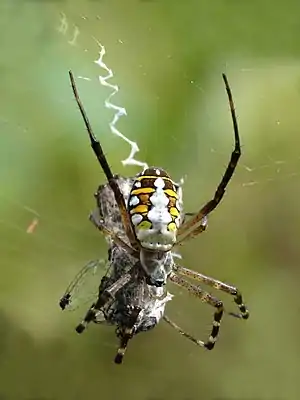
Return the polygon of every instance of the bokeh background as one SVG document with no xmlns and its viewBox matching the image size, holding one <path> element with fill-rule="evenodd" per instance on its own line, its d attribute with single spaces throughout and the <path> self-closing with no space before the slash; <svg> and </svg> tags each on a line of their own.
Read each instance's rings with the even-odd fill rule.
<svg viewBox="0 0 300 400">
<path fill-rule="evenodd" d="M 251 400 L 297 400 L 300 394 L 298 381 L 300 362 L 299 251 L 300 137 L 300 6 L 298 1 L 120 0 L 0 0 L 0 166 L 1 188 L 0 200 L 1 264 L 0 295 L 0 398 L 6 400 L 87 400 L 96 398 L 134 400 Z M 167 169 L 175 180 L 185 177 L 184 194 L 186 211 L 195 211 L 211 197 L 226 167 L 233 145 L 232 123 L 221 73 L 226 72 L 232 89 L 239 123 L 243 155 L 223 202 L 209 219 L 209 229 L 197 239 L 187 242 L 181 250 L 183 265 L 236 285 L 241 289 L 252 315 L 247 323 L 225 316 L 219 340 L 213 352 L 197 348 L 163 323 L 151 332 L 138 336 L 131 342 L 122 367 L 112 364 L 117 344 L 113 328 L 92 326 L 80 337 L 73 330 L 85 312 L 87 306 L 73 313 L 62 313 L 58 306 L 58 300 L 77 271 L 90 260 L 107 256 L 105 241 L 86 218 L 95 205 L 93 193 L 104 177 L 89 146 L 87 136 L 69 84 L 68 70 L 91 81 L 77 79 L 78 88 L 93 125 L 114 171 L 128 176 L 140 172 L 138 167 L 123 167 L 120 161 L 129 155 L 129 145 L 110 133 L 109 124 L 114 114 L 105 108 L 104 102 L 111 91 L 99 84 L 98 76 L 106 73 L 93 62 L 98 58 L 99 48 L 94 38 L 104 44 L 107 52 L 104 60 L 114 73 L 111 83 L 118 84 L 121 90 L 114 98 L 116 104 L 126 107 L 128 116 L 120 119 L 117 127 L 141 148 L 136 158 Z M 171 285 L 169 290 L 177 296 L 168 305 L 168 315 L 201 339 L 209 335 L 213 310 Z M 228 309 L 234 306 L 231 299 L 221 295 Z M 34 221 L 39 221 L 32 233 L 26 233 Z"/>
</svg>

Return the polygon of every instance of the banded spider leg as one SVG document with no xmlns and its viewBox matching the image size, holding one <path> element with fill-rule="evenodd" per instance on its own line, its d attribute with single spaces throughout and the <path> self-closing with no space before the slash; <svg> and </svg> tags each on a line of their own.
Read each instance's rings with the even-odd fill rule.
<svg viewBox="0 0 300 400">
<path fill-rule="evenodd" d="M 198 345 L 207 348 L 209 351 L 213 349 L 218 336 L 221 322 L 224 311 L 223 302 L 219 300 L 208 292 L 205 291 L 199 286 L 192 284 L 180 276 L 181 275 L 197 280 L 215 289 L 228 293 L 234 297 L 234 301 L 237 305 L 240 311 L 239 314 L 231 312 L 228 314 L 237 318 L 248 319 L 249 315 L 249 312 L 243 302 L 242 296 L 238 289 L 232 286 L 199 273 L 180 266 L 176 265 L 169 278 L 175 284 L 186 289 L 190 293 L 198 298 L 203 302 L 207 303 L 215 308 L 216 310 L 214 314 L 213 325 L 211 333 L 207 341 L 205 342 L 197 339 L 182 329 L 167 316 L 164 317 L 164 320 L 181 334 Z"/>
</svg>

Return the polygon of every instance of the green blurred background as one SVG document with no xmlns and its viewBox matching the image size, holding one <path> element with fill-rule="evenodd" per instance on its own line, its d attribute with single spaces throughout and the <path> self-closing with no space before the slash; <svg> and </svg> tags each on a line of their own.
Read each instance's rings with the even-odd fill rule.
<svg viewBox="0 0 300 400">
<path fill-rule="evenodd" d="M 297 378 L 300 365 L 299 249 L 300 139 L 300 6 L 299 1 L 193 0 L 68 0 L 0 0 L 0 173 L 1 181 L 0 210 L 1 249 L 0 314 L 0 398 L 6 400 L 79 400 L 83 399 L 178 400 L 237 400 L 298 399 L 300 394 Z M 90 149 L 84 126 L 74 100 L 68 78 L 69 68 L 78 76 L 90 77 L 91 81 L 77 79 L 78 88 L 95 130 L 116 173 L 132 175 L 140 171 L 135 167 L 123 167 L 120 161 L 129 155 L 129 146 L 111 134 L 108 125 L 113 115 L 103 104 L 110 91 L 96 81 L 103 70 L 95 64 L 99 50 L 93 36 L 105 46 L 107 53 L 104 60 L 114 73 L 113 82 L 121 87 L 114 101 L 127 109 L 128 115 L 120 120 L 117 127 L 131 139 L 137 141 L 141 150 L 136 158 L 167 169 L 175 180 L 185 177 L 184 195 L 186 211 L 195 211 L 211 197 L 226 167 L 233 145 L 232 123 L 221 73 L 226 72 L 233 92 L 243 148 L 242 158 L 222 204 L 209 218 L 209 231 L 182 247 L 183 265 L 236 285 L 241 289 L 251 313 L 247 323 L 225 316 L 219 340 L 213 352 L 198 349 L 163 323 L 151 332 L 137 336 L 130 344 L 122 367 L 113 364 L 117 342 L 113 328 L 92 326 L 80 337 L 73 330 L 85 311 L 62 313 L 57 302 L 75 273 L 88 261 L 107 254 L 104 239 L 88 221 L 87 215 L 95 205 L 93 193 L 104 177 Z M 170 285 L 175 298 L 167 307 L 170 317 L 202 339 L 209 335 L 213 310 Z M 39 222 L 33 234 L 25 231 L 35 217 Z M 228 309 L 232 306 L 230 298 L 222 296 Z"/>
</svg>

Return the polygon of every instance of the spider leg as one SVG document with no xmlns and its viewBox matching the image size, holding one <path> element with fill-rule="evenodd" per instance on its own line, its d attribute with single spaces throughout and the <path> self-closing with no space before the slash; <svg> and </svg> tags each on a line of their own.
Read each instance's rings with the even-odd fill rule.
<svg viewBox="0 0 300 400">
<path fill-rule="evenodd" d="M 199 346 L 204 347 L 205 347 L 205 343 L 204 342 L 197 339 L 190 334 L 185 331 L 174 322 L 166 315 L 164 315 L 163 318 L 170 326 L 174 328 L 177 332 Z"/>
<path fill-rule="evenodd" d="M 116 293 L 121 289 L 128 283 L 131 278 L 131 273 L 129 272 L 121 277 L 109 287 L 100 293 L 96 302 L 92 304 L 86 315 L 80 324 L 76 328 L 76 333 L 82 333 L 86 328 L 89 323 L 96 320 L 96 316 L 103 306 L 107 304 L 109 301 L 114 300 Z"/>
<path fill-rule="evenodd" d="M 129 340 L 133 337 L 134 333 L 134 326 L 141 310 L 141 308 L 137 306 L 135 306 L 133 310 L 127 327 L 125 327 L 123 331 L 120 334 L 120 347 L 119 347 L 114 361 L 115 361 L 116 364 L 121 364 L 128 345 Z"/>
<path fill-rule="evenodd" d="M 213 324 L 212 330 L 207 342 L 203 342 L 203 346 L 209 350 L 213 349 L 218 336 L 219 332 L 220 325 L 224 310 L 222 301 L 221 301 L 214 297 L 209 293 L 204 291 L 198 286 L 192 284 L 187 281 L 174 273 L 171 273 L 169 277 L 170 280 L 177 285 L 186 289 L 192 294 L 198 298 L 203 302 L 207 303 L 212 306 L 216 308 L 214 315 Z M 199 340 L 199 345 L 201 343 Z"/>
<path fill-rule="evenodd" d="M 197 226 L 184 237 L 178 240 L 176 244 L 177 245 L 181 245 L 183 241 L 185 241 L 189 239 L 192 239 L 198 235 L 203 232 L 207 229 L 207 218 L 205 215 L 201 221 L 199 225 Z"/>
<path fill-rule="evenodd" d="M 118 205 L 120 212 L 122 220 L 123 225 L 126 233 L 133 248 L 138 248 L 138 243 L 136 239 L 132 228 L 130 219 L 127 210 L 123 195 L 113 174 L 109 166 L 101 145 L 94 134 L 90 123 L 79 96 L 73 75 L 71 71 L 69 71 L 69 75 L 74 95 L 76 101 L 83 119 L 90 138 L 91 146 L 105 174 L 109 184 L 114 193 L 115 199 Z"/>
<path fill-rule="evenodd" d="M 203 283 L 217 290 L 219 290 L 229 294 L 233 296 L 234 301 L 237 305 L 241 313 L 238 314 L 230 312 L 229 314 L 235 317 L 244 319 L 248 319 L 249 315 L 249 312 L 245 305 L 244 306 L 242 295 L 239 290 L 235 287 L 210 277 L 204 275 L 200 273 L 186 268 L 178 265 L 176 265 L 175 269 L 177 273 L 193 279 Z"/>
<path fill-rule="evenodd" d="M 121 247 L 123 248 L 130 254 L 137 258 L 139 258 L 139 254 L 137 250 L 136 250 L 131 247 L 126 243 L 117 235 L 106 227 L 104 223 L 101 220 L 97 219 L 93 212 L 89 215 L 89 220 L 95 225 L 97 229 L 103 233 L 104 235 L 109 237 L 117 244 Z"/>
<path fill-rule="evenodd" d="M 178 234 L 181 235 L 186 234 L 188 230 L 192 229 L 195 230 L 200 221 L 214 210 L 218 205 L 221 201 L 225 193 L 226 188 L 233 175 L 241 155 L 241 151 L 239 134 L 237 121 L 234 106 L 232 95 L 226 75 L 222 74 L 223 79 L 225 84 L 226 91 L 228 96 L 229 103 L 233 124 L 234 133 L 235 145 L 225 172 L 212 200 L 208 201 L 193 218 L 183 224 L 179 229 Z M 180 240 L 182 242 L 188 235 Z M 202 232 L 201 228 L 198 233 Z"/>
</svg>

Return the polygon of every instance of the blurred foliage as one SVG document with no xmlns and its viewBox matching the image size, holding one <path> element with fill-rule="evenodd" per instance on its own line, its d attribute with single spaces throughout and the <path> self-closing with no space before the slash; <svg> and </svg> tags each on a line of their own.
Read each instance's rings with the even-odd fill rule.
<svg viewBox="0 0 300 400">
<path fill-rule="evenodd" d="M 298 243 L 300 222 L 299 197 L 300 91 L 299 2 L 294 0 L 171 1 L 167 0 L 0 0 L 0 125 L 1 129 L 0 172 L 2 187 L 0 198 L 1 266 L 0 297 L 0 400 L 71 400 L 96 398 L 133 400 L 298 399 L 300 394 L 297 379 L 300 363 L 298 338 L 300 333 L 298 289 L 300 252 Z M 210 353 L 197 348 L 161 323 L 154 331 L 138 336 L 130 344 L 123 366 L 118 368 L 112 362 L 117 344 L 113 328 L 92 326 L 83 336 L 76 335 L 73 328 L 86 310 L 66 315 L 58 309 L 58 300 L 75 273 L 89 260 L 106 256 L 105 241 L 86 219 L 94 205 L 93 193 L 104 178 L 91 151 L 83 123 L 73 98 L 68 78 L 68 70 L 93 80 L 77 80 L 80 93 L 95 130 L 115 172 L 129 175 L 139 172 L 135 167 L 122 167 L 121 161 L 128 155 L 128 145 L 110 133 L 108 124 L 113 115 L 103 104 L 110 91 L 96 82 L 102 71 L 93 61 L 98 58 L 99 49 L 94 37 L 106 46 L 105 62 L 115 72 L 113 82 L 121 87 L 114 100 L 127 109 L 128 115 L 120 120 L 118 128 L 139 144 L 138 159 L 166 168 L 175 179 L 185 176 L 185 207 L 192 212 L 211 197 L 223 173 L 233 145 L 232 124 L 221 72 L 227 73 L 234 97 L 243 147 L 242 159 L 220 207 L 210 217 L 208 231 L 182 248 L 183 265 L 238 285 L 252 314 L 246 323 L 225 317 L 216 349 Z M 167 309 L 176 321 L 202 338 L 209 333 L 213 310 L 171 287 L 176 296 Z M 36 216 L 39 222 L 33 234 L 26 234 L 27 227 Z M 229 309 L 231 299 L 222 296 Z"/>
</svg>

